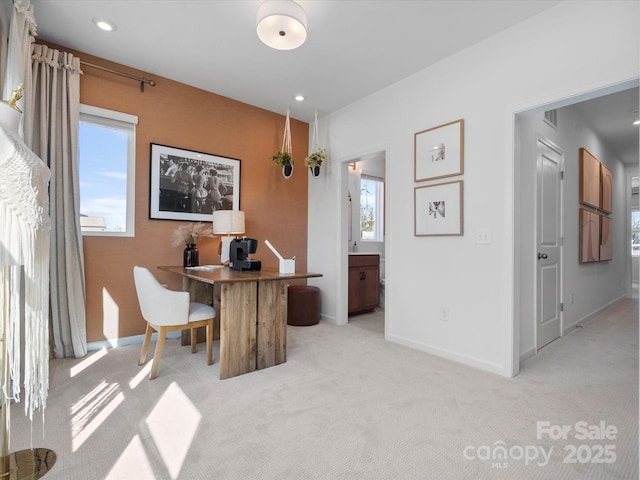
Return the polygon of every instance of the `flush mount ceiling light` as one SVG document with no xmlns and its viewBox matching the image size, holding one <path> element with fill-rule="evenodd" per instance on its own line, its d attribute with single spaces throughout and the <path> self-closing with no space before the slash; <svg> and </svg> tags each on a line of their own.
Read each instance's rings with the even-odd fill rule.
<svg viewBox="0 0 640 480">
<path fill-rule="evenodd" d="M 303 8 L 295 2 L 291 0 L 267 0 L 259 6 L 257 13 L 257 34 L 261 41 L 272 48 L 280 50 L 289 50 L 294 49 L 300 46 L 305 42 L 307 34 L 306 30 L 307 24 L 307 19 L 306 14 Z"/>
<path fill-rule="evenodd" d="M 92 20 L 95 25 L 99 28 L 105 31 L 112 32 L 110 31 L 114 31 L 118 28 L 117 27 L 114 23 L 106 19 L 98 17 L 94 17 Z"/>
</svg>

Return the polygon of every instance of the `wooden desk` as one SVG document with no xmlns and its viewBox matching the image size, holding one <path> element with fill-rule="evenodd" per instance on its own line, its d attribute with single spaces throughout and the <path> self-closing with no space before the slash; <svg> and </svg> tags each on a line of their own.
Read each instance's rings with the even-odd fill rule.
<svg viewBox="0 0 640 480">
<path fill-rule="evenodd" d="M 190 292 L 192 301 L 215 305 L 220 323 L 220 378 L 224 379 L 276 365 L 286 362 L 287 292 L 287 282 L 292 279 L 320 277 L 320 273 L 298 272 L 291 274 L 280 274 L 276 269 L 266 269 L 256 272 L 251 271 L 241 272 L 225 267 L 212 270 L 198 270 L 188 269 L 178 266 L 160 266 L 159 269 L 183 276 L 183 289 Z"/>
</svg>

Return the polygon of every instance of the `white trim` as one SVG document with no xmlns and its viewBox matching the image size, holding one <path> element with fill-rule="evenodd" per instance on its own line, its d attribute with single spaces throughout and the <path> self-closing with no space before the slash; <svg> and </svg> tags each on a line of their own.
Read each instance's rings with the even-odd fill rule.
<svg viewBox="0 0 640 480">
<path fill-rule="evenodd" d="M 522 352 L 521 352 L 519 357 L 520 363 L 524 363 L 527 360 L 534 357 L 536 354 L 535 348 L 533 345 L 532 347 L 527 349 Z"/>
<path fill-rule="evenodd" d="M 80 121 L 108 127 L 112 127 L 127 132 L 127 176 L 126 199 L 126 223 L 125 230 L 121 232 L 105 231 L 82 231 L 82 236 L 119 237 L 135 237 L 135 175 L 136 141 L 136 126 L 138 123 L 138 116 L 83 104 L 82 104 L 80 106 Z"/>
<path fill-rule="evenodd" d="M 498 363 L 490 362 L 470 356 L 437 347 L 394 335 L 387 335 L 386 340 L 421 351 L 462 364 L 477 368 L 489 372 L 502 376 L 510 377 L 509 372 L 506 372 L 504 366 Z"/>
<path fill-rule="evenodd" d="M 95 116 L 101 118 L 107 118 L 130 124 L 138 125 L 138 116 L 120 112 L 102 108 L 84 104 L 80 104 L 80 108 L 79 113 L 82 114 Z"/>
<path fill-rule="evenodd" d="M 111 339 L 103 341 L 87 343 L 87 351 L 97 351 L 106 348 L 122 347 L 135 344 L 142 344 L 144 340 L 144 335 L 137 335 L 133 336 Z M 174 339 L 181 338 L 181 331 L 169 332 L 166 336 L 167 339 Z M 158 332 L 153 332 L 151 340 L 153 341 L 157 341 Z"/>
<path fill-rule="evenodd" d="M 625 295 L 621 295 L 610 302 L 602 306 L 596 310 L 571 323 L 570 325 L 566 325 L 563 330 L 562 335 L 566 335 L 570 331 L 578 326 L 591 320 L 596 316 L 609 307 L 619 301 L 627 297 L 626 293 Z"/>
</svg>

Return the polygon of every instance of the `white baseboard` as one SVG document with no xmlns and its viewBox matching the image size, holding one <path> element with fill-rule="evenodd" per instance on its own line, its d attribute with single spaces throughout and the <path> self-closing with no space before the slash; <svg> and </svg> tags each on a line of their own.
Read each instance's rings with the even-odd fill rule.
<svg viewBox="0 0 640 480">
<path fill-rule="evenodd" d="M 331 316 L 324 314 L 321 313 L 321 321 L 324 321 L 330 324 L 337 325 L 337 320 L 335 316 Z"/>
<path fill-rule="evenodd" d="M 106 348 L 120 347 L 135 344 L 142 344 L 144 340 L 144 335 L 137 335 L 133 336 L 119 338 L 96 342 L 87 343 L 87 351 L 97 351 Z M 181 338 L 181 331 L 171 332 L 166 335 L 166 338 L 170 339 Z M 152 335 L 152 340 L 156 342 L 158 334 L 155 331 Z"/>
<path fill-rule="evenodd" d="M 387 335 L 386 340 L 418 350 L 462 364 L 477 368 L 484 371 L 511 378 L 504 366 L 496 363 L 490 362 L 467 355 L 462 354 L 430 345 L 413 341 L 405 338 L 392 335 Z"/>
<path fill-rule="evenodd" d="M 521 352 L 519 357 L 520 361 L 521 364 L 527 360 L 535 356 L 536 351 L 535 346 L 531 346 L 531 347 Z"/>
<path fill-rule="evenodd" d="M 624 298 L 626 298 L 626 294 L 623 294 L 596 310 L 569 324 L 564 326 L 563 335 L 574 329 L 579 325 L 587 322 L 599 314 L 607 308 Z"/>
</svg>

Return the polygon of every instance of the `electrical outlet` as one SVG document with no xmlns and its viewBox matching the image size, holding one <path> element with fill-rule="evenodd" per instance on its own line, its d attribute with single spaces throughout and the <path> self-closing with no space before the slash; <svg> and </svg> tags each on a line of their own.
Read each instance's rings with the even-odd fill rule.
<svg viewBox="0 0 640 480">
<path fill-rule="evenodd" d="M 491 230 L 488 228 L 478 228 L 476 231 L 476 244 L 490 244 L 491 242 Z"/>
<path fill-rule="evenodd" d="M 440 316 L 440 320 L 444 322 L 447 322 L 449 319 L 449 313 L 447 308 L 445 307 L 440 307 L 440 312 L 439 310 Z"/>
</svg>

